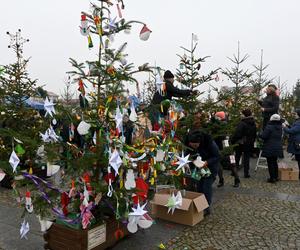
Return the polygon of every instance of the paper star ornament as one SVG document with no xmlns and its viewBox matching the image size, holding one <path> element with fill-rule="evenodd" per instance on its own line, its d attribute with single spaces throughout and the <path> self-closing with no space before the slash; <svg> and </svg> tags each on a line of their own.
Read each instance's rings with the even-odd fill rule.
<svg viewBox="0 0 300 250">
<path fill-rule="evenodd" d="M 185 165 L 186 165 L 192 161 L 189 161 L 188 159 L 190 155 L 184 156 L 183 152 L 182 151 L 182 155 L 181 157 L 177 155 L 178 162 L 175 163 L 178 165 L 178 166 L 176 170 L 177 171 L 181 169 L 183 170 L 184 173 L 185 171 L 184 169 Z"/>
<path fill-rule="evenodd" d="M 166 205 L 168 208 L 168 214 L 171 210 L 172 211 L 172 215 L 173 214 L 176 208 L 180 208 L 182 205 L 182 196 L 180 191 L 178 191 L 176 197 L 173 192 L 172 196 L 168 199 L 168 203 Z"/>
<path fill-rule="evenodd" d="M 55 115 L 55 108 L 54 110 L 55 103 L 54 105 L 53 100 L 49 100 L 47 96 L 44 102 L 44 108 L 46 111 L 45 116 L 46 116 L 49 114 L 52 118 L 54 113 Z"/>
<path fill-rule="evenodd" d="M 137 208 L 132 208 L 133 212 L 129 213 L 129 217 L 128 219 L 129 223 L 127 224 L 127 228 L 129 232 L 134 233 L 136 233 L 138 229 L 138 226 L 144 229 L 149 228 L 153 223 L 152 219 L 148 216 L 147 215 L 148 212 L 145 210 L 144 209 L 147 204 L 146 202 L 142 207 L 138 202 Z"/>
<path fill-rule="evenodd" d="M 117 28 L 116 20 L 117 18 L 116 16 L 115 18 L 111 19 L 113 18 L 109 18 L 109 22 L 107 24 L 106 28 L 107 28 L 111 31 L 112 31 Z"/>
<path fill-rule="evenodd" d="M 10 156 L 9 162 L 12 168 L 13 168 L 13 172 L 15 172 L 17 167 L 20 162 L 20 160 L 16 154 L 14 150 L 13 150 Z"/>
<path fill-rule="evenodd" d="M 119 174 L 118 173 L 118 171 L 123 162 L 119 154 L 119 152 L 115 149 L 113 153 L 111 155 L 109 160 L 109 164 L 115 171 L 115 175 Z"/>
<path fill-rule="evenodd" d="M 23 238 L 27 239 L 27 236 L 26 235 L 28 234 L 30 227 L 29 228 L 29 223 L 25 221 L 25 218 L 21 225 L 20 231 L 20 235 L 21 239 Z"/>
</svg>

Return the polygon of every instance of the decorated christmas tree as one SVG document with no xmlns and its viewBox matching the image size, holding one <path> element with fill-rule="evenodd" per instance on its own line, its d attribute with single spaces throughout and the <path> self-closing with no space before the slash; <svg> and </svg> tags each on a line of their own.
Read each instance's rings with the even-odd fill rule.
<svg viewBox="0 0 300 250">
<path fill-rule="evenodd" d="M 23 56 L 23 45 L 29 41 L 21 36 L 21 30 L 19 30 L 14 34 L 6 33 L 10 36 L 11 42 L 9 46 L 16 55 L 16 62 L 5 66 L 3 66 L 2 73 L 0 76 L 0 90 L 1 94 L 0 99 L 1 104 L 0 111 L 1 111 L 0 116 L 1 123 L 0 128 L 0 168 L 6 175 L 6 177 L 1 184 L 9 187 L 11 184 L 11 178 L 19 169 L 26 169 L 32 172 L 33 164 L 32 160 L 39 140 L 38 130 L 42 127 L 40 114 L 37 111 L 29 107 L 29 99 L 37 95 L 36 88 L 36 80 L 31 79 L 27 70 L 29 59 L 25 59 Z M 14 159 L 21 162 L 19 164 L 13 164 Z"/>
</svg>

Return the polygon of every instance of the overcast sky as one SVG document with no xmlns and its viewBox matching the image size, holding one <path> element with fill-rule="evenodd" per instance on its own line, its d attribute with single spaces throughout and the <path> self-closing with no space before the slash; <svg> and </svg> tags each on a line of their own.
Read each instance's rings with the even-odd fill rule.
<svg viewBox="0 0 300 250">
<path fill-rule="evenodd" d="M 191 34 L 196 33 L 199 39 L 198 56 L 211 55 L 207 63 L 203 65 L 203 72 L 219 67 L 227 67 L 231 65 L 227 58 L 237 51 L 237 42 L 240 41 L 242 53 L 248 53 L 250 57 L 245 65 L 245 69 L 259 63 L 260 49 L 264 49 L 264 62 L 269 65 L 268 74 L 273 77 L 280 76 L 282 81 L 286 81 L 290 87 L 295 83 L 300 74 L 299 68 L 300 62 L 300 35 L 299 31 L 300 17 L 300 4 L 299 0 L 191 0 L 124 0 L 125 6 L 123 13 L 124 17 L 129 20 L 133 19 L 145 22 L 153 32 L 147 42 L 139 40 L 140 25 L 135 26 L 130 35 L 121 35 L 115 45 L 119 44 L 120 40 L 128 42 L 127 51 L 130 55 L 129 60 L 139 65 L 145 62 L 156 63 L 164 68 L 168 68 L 174 71 L 178 65 L 177 53 L 182 53 L 180 46 L 190 46 Z M 39 85 L 46 84 L 46 89 L 60 93 L 64 86 L 65 71 L 70 70 L 69 57 L 83 61 L 94 58 L 97 49 L 88 50 L 86 38 L 80 35 L 79 28 L 81 11 L 88 11 L 90 1 L 86 0 L 5 0 L 1 0 L 0 29 L 0 64 L 7 64 L 14 61 L 14 53 L 7 48 L 9 41 L 6 31 L 14 32 L 21 27 L 24 38 L 30 38 L 30 43 L 25 45 L 25 56 L 32 57 L 29 68 L 31 76 L 39 79 Z M 113 16 L 118 14 L 115 6 L 113 6 Z"/>
</svg>

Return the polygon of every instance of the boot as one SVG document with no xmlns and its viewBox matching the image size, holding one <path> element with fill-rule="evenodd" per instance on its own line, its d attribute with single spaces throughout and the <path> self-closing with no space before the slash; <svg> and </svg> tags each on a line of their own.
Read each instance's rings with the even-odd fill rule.
<svg viewBox="0 0 300 250">
<path fill-rule="evenodd" d="M 237 187 L 235 188 L 239 187 L 240 181 L 240 179 L 239 178 L 235 178 L 233 187 Z"/>
<path fill-rule="evenodd" d="M 224 178 L 221 178 L 220 177 L 219 182 L 217 186 L 218 188 L 224 186 Z"/>
</svg>

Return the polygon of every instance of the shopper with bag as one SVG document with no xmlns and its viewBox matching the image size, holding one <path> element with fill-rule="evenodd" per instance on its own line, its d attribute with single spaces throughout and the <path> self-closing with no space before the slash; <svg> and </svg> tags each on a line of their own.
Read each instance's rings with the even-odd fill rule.
<svg viewBox="0 0 300 250">
<path fill-rule="evenodd" d="M 288 145 L 287 152 L 292 154 L 295 155 L 295 159 L 296 159 L 298 163 L 299 171 L 300 171 L 300 109 L 296 109 L 295 114 L 296 116 L 296 120 L 291 127 L 288 127 L 285 123 L 283 124 L 284 128 L 284 132 L 289 135 Z M 299 173 L 299 180 L 300 178 L 300 172 Z"/>
</svg>

